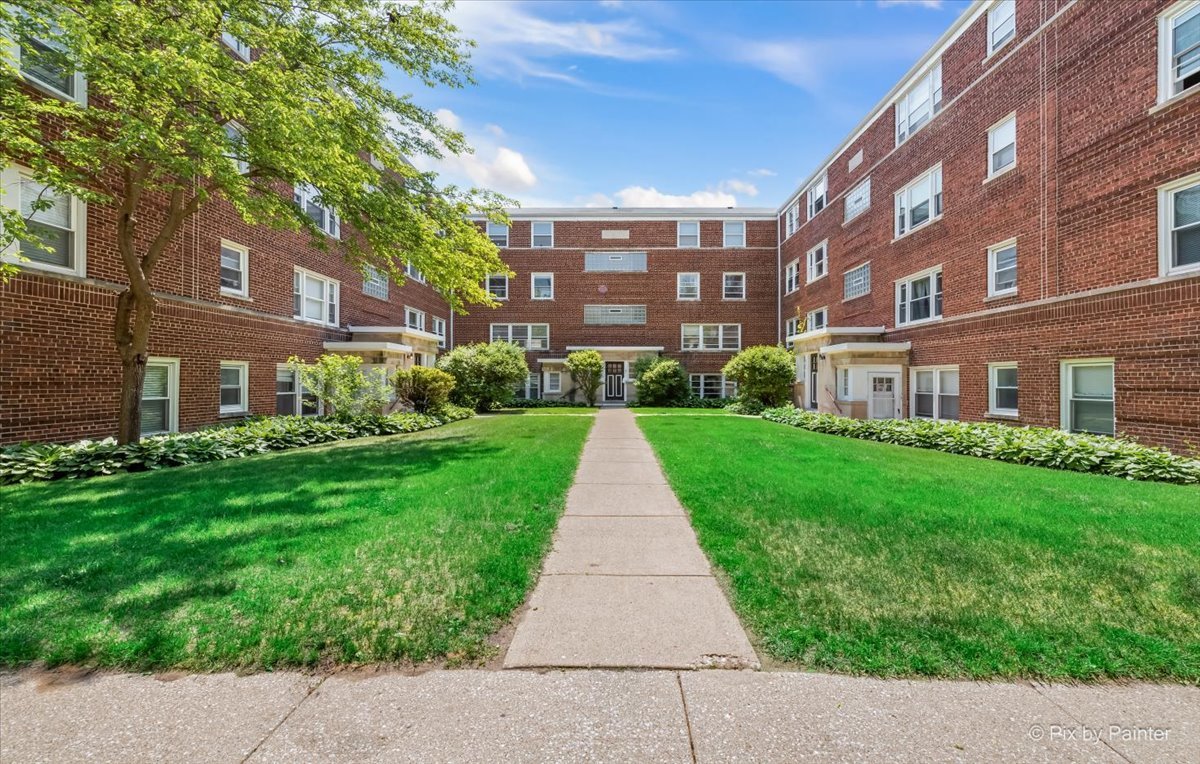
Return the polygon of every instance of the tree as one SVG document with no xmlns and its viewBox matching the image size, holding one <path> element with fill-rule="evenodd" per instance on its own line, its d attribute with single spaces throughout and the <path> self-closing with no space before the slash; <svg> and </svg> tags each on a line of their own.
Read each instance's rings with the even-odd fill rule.
<svg viewBox="0 0 1200 764">
<path fill-rule="evenodd" d="M 594 350 L 572 351 L 567 357 L 564 367 L 569 373 L 575 387 L 582 392 L 588 406 L 595 406 L 597 394 L 602 382 L 603 370 L 603 361 L 600 353 Z"/>
<path fill-rule="evenodd" d="M 691 394 L 690 384 L 686 373 L 677 360 L 663 358 L 655 358 L 653 363 L 643 369 L 637 378 L 637 401 L 639 405 L 671 405 L 684 402 Z"/>
<path fill-rule="evenodd" d="M 362 270 L 371 264 L 402 283 L 406 262 L 420 270 L 457 311 L 466 303 L 495 304 L 481 284 L 488 273 L 507 272 L 495 248 L 467 217 L 475 212 L 502 221 L 503 198 L 489 192 L 440 186 L 434 174 L 417 171 L 406 158 L 468 151 L 462 135 L 441 125 L 433 113 L 385 87 L 385 68 L 392 68 L 427 86 L 461 87 L 470 81 L 464 41 L 446 17 L 447 2 L 388 4 L 365 0 L 17 0 L 0 4 L 0 29 L 41 72 L 84 73 L 92 107 L 41 95 L 23 83 L 18 61 L 0 44 L 0 159 L 29 167 L 34 180 L 48 188 L 43 208 L 61 193 L 115 208 L 113 250 L 119 253 L 129 283 L 118 297 L 113 338 L 123 366 L 118 441 L 138 440 L 141 392 L 156 299 L 151 284 L 157 268 L 187 221 L 212 200 L 225 198 L 247 222 L 308 232 L 317 245 L 332 250 Z M 335 241 L 294 197 L 292 189 L 302 189 L 356 232 Z M 0 250 L 17 240 L 39 242 L 39 230 L 14 210 L 0 208 Z"/>
<path fill-rule="evenodd" d="M 440 369 L 423 366 L 415 366 L 409 369 L 402 369 L 392 375 L 397 397 L 418 413 L 433 413 L 438 411 L 449 402 L 450 395 L 456 384 L 455 378 L 447 372 Z"/>
<path fill-rule="evenodd" d="M 782 405 L 791 399 L 791 387 L 795 379 L 795 359 L 791 352 L 780 346 L 763 345 L 746 348 L 733 357 L 725 366 L 722 371 L 726 378 L 738 383 L 738 400 L 746 404 L 768 406 Z"/>
<path fill-rule="evenodd" d="M 295 356 L 289 358 L 288 366 L 299 375 L 302 387 L 313 392 L 324 404 L 328 414 L 339 417 L 351 417 L 366 414 L 380 414 L 389 401 L 390 389 L 384 375 L 371 369 L 364 369 L 362 357 L 348 355 L 324 354 L 310 364 Z"/>
<path fill-rule="evenodd" d="M 454 403 L 483 412 L 502 406 L 513 399 L 515 388 L 526 380 L 529 374 L 524 349 L 518 344 L 507 342 L 473 343 L 458 346 L 438 359 L 438 368 L 451 374 L 455 380 L 455 385 L 450 398 Z"/>
</svg>

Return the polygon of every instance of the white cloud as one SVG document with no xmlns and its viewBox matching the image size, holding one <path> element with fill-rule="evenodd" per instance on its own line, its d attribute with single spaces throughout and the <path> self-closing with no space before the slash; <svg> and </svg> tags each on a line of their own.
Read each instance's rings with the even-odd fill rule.
<svg viewBox="0 0 1200 764">
<path fill-rule="evenodd" d="M 942 6 L 942 0 L 877 0 L 877 4 L 881 8 L 904 6 L 921 7 L 934 10 L 939 10 Z"/>
<path fill-rule="evenodd" d="M 653 187 L 630 186 L 615 192 L 618 207 L 727 207 L 736 206 L 737 200 L 733 194 L 722 191 L 709 189 L 694 192 L 684 195 L 664 193 Z"/>
<path fill-rule="evenodd" d="M 758 191 L 757 187 L 750 183 L 745 181 L 734 179 L 723 181 L 719 185 L 719 189 L 752 197 L 758 196 Z"/>
<path fill-rule="evenodd" d="M 511 195 L 527 191 L 537 185 L 538 178 L 522 153 L 510 147 L 497 143 L 495 139 L 504 137 L 505 133 L 498 125 L 488 124 L 480 131 L 476 131 L 465 125 L 460 116 L 448 109 L 440 109 L 435 112 L 439 121 L 446 127 L 463 132 L 474 153 L 458 155 L 449 155 L 440 159 L 421 157 L 414 158 L 414 162 L 421 170 L 435 170 L 451 182 L 475 185 Z"/>
<path fill-rule="evenodd" d="M 774 75 L 785 82 L 807 89 L 814 89 L 820 83 L 820 70 L 817 63 L 818 59 L 810 45 L 801 40 L 769 41 L 754 40 L 752 41 L 740 41 L 730 48 L 733 58 Z"/>
<path fill-rule="evenodd" d="M 766 168 L 760 168 L 749 171 L 747 174 L 756 177 L 772 177 L 777 175 L 776 171 Z"/>
<path fill-rule="evenodd" d="M 897 35 L 884 37 L 873 36 L 814 39 L 792 38 L 769 40 L 723 39 L 716 49 L 731 60 L 768 72 L 783 81 L 814 93 L 826 92 L 830 79 L 837 73 L 846 74 L 868 69 L 876 69 L 882 64 L 891 65 L 898 61 L 907 62 L 927 51 L 930 41 L 928 37 L 920 35 Z"/>
</svg>

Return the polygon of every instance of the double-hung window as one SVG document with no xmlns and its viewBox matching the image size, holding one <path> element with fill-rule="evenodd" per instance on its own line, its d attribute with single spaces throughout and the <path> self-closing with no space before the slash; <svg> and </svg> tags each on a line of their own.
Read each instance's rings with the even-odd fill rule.
<svg viewBox="0 0 1200 764">
<path fill-rule="evenodd" d="M 689 379 L 692 392 L 697 398 L 730 398 L 736 396 L 736 383 L 726 381 L 725 377 L 720 374 L 690 374 Z"/>
<path fill-rule="evenodd" d="M 438 348 L 445 348 L 447 335 L 446 328 L 446 320 L 438 317 L 433 317 L 432 320 L 433 332 L 438 338 Z"/>
<path fill-rule="evenodd" d="M 293 285 L 294 317 L 300 320 L 334 326 L 339 324 L 339 282 L 306 270 L 295 267 Z"/>
<path fill-rule="evenodd" d="M 554 223 L 551 221 L 533 221 L 531 224 L 531 247 L 536 248 L 552 248 L 554 245 Z"/>
<path fill-rule="evenodd" d="M 35 23 L 30 17 L 19 14 L 19 41 L 13 46 L 20 74 L 24 80 L 38 89 L 61 100 L 76 102 L 82 105 L 87 105 L 86 81 L 82 73 L 72 66 L 67 54 L 67 48 L 60 39 L 63 33 L 60 27 L 52 22 L 41 24 Z"/>
<path fill-rule="evenodd" d="M 785 324 L 784 335 L 785 344 L 789 349 L 794 346 L 794 342 L 790 338 L 799 334 L 800 317 L 794 316 L 787 320 Z"/>
<path fill-rule="evenodd" d="M 425 284 L 426 280 L 423 273 L 410 263 L 406 263 L 404 270 L 406 276 L 419 283 Z"/>
<path fill-rule="evenodd" d="M 246 132 L 244 127 L 235 121 L 225 123 L 224 130 L 229 142 L 230 152 L 229 158 L 234 162 L 240 174 L 246 174 L 249 169 L 249 162 L 247 157 L 246 138 Z"/>
<path fill-rule="evenodd" d="M 942 88 L 941 65 L 940 59 L 933 67 L 900 96 L 896 103 L 896 144 L 900 145 L 927 124 L 942 109 Z"/>
<path fill-rule="evenodd" d="M 296 371 L 286 365 L 278 365 L 276 369 L 276 414 L 283 415 L 292 415 L 313 416 L 323 413 L 323 405 L 317 396 L 302 384 Z"/>
<path fill-rule="evenodd" d="M 499 247 L 508 247 L 509 237 L 509 226 L 503 224 L 488 222 L 486 225 L 486 234 L 491 242 Z"/>
<path fill-rule="evenodd" d="M 82 200 L 67 194 L 60 194 L 48 186 L 33 179 L 29 171 L 11 165 L 0 173 L 0 184 L 4 193 L 0 195 L 0 203 L 13 206 L 26 221 L 26 229 L 32 240 L 23 240 L 6 253 L 5 260 L 14 260 L 17 252 L 29 262 L 18 261 L 25 267 L 84 276 L 86 272 L 86 205 Z"/>
<path fill-rule="evenodd" d="M 1200 174 L 1196 174 L 1159 188 L 1159 247 L 1161 276 L 1200 272 Z"/>
<path fill-rule="evenodd" d="M 219 398 L 219 414 L 242 414 L 248 412 L 248 374 L 249 366 L 247 362 L 231 361 L 222 361 L 220 365 Z"/>
<path fill-rule="evenodd" d="M 545 392 L 549 394 L 560 394 L 562 390 L 562 371 L 549 371 L 546 373 Z"/>
<path fill-rule="evenodd" d="M 746 297 L 746 274 L 743 272 L 727 272 L 723 274 L 723 299 L 728 300 L 744 300 Z"/>
<path fill-rule="evenodd" d="M 795 233 L 799 226 L 799 203 L 798 201 L 786 209 L 785 216 L 785 238 L 789 237 Z"/>
<path fill-rule="evenodd" d="M 898 238 L 940 217 L 942 213 L 942 169 L 940 163 L 915 179 L 895 194 L 895 237 Z"/>
<path fill-rule="evenodd" d="M 909 325 L 937 319 L 942 317 L 942 272 L 940 267 L 896 282 L 897 326 Z"/>
<path fill-rule="evenodd" d="M 799 261 L 795 260 L 786 265 L 785 272 L 785 294 L 789 294 L 799 289 Z"/>
<path fill-rule="evenodd" d="M 250 62 L 251 57 L 251 49 L 249 45 L 228 31 L 222 31 L 222 41 L 236 56 L 244 61 Z"/>
<path fill-rule="evenodd" d="M 707 351 L 740 350 L 741 324 L 682 324 L 681 329 L 681 349 L 686 350 L 700 350 Z"/>
<path fill-rule="evenodd" d="M 178 431 L 179 375 L 179 359 L 151 358 L 146 363 L 141 399 L 140 434 L 145 436 Z"/>
<path fill-rule="evenodd" d="M 1114 363 L 1111 359 L 1063 360 L 1060 365 L 1061 401 L 1061 416 L 1062 428 L 1071 432 L 1083 432 L 1106 435 L 1115 435 Z"/>
<path fill-rule="evenodd" d="M 386 301 L 389 297 L 389 286 L 390 280 L 387 273 L 371 265 L 364 266 L 364 278 L 362 290 L 364 294 L 373 297 Z"/>
<path fill-rule="evenodd" d="M 698 248 L 700 245 L 700 226 L 698 221 L 678 221 L 677 226 L 677 247 L 682 248 Z"/>
<path fill-rule="evenodd" d="M 827 200 L 827 175 L 823 174 L 818 180 L 811 185 L 807 191 L 807 218 L 810 220 L 826 206 Z"/>
<path fill-rule="evenodd" d="M 531 276 L 531 298 L 534 300 L 554 300 L 554 273 L 533 273 Z"/>
<path fill-rule="evenodd" d="M 220 250 L 219 279 L 220 291 L 224 294 L 242 297 L 247 297 L 249 293 L 248 280 L 249 249 L 243 246 L 226 240 L 222 240 Z"/>
<path fill-rule="evenodd" d="M 405 305 L 406 327 L 421 331 L 425 330 L 426 313 L 417 309 Z"/>
<path fill-rule="evenodd" d="M 336 212 L 332 207 L 325 203 L 316 189 L 309 184 L 299 184 L 294 187 L 294 201 L 313 221 L 320 230 L 334 238 L 340 238 L 340 222 Z"/>
<path fill-rule="evenodd" d="M 993 177 L 1015 166 L 1016 158 L 1016 117 L 1014 113 L 991 128 L 988 132 L 989 161 L 988 170 L 988 177 Z"/>
<path fill-rule="evenodd" d="M 871 277 L 870 262 L 867 262 L 844 273 L 844 301 L 853 299 L 870 293 L 871 287 Z"/>
<path fill-rule="evenodd" d="M 811 249 L 807 252 L 806 263 L 806 283 L 810 283 L 825 276 L 827 272 L 827 254 L 828 244 L 827 239 Z"/>
<path fill-rule="evenodd" d="M 508 299 L 508 274 L 492 274 L 487 277 L 485 284 L 487 290 L 489 294 L 493 299 L 502 301 Z"/>
<path fill-rule="evenodd" d="M 846 195 L 844 202 L 845 207 L 844 216 L 844 222 L 848 222 L 869 209 L 871 202 L 871 184 L 869 176 Z"/>
<path fill-rule="evenodd" d="M 700 300 L 700 273 L 677 273 L 677 300 L 695 301 Z"/>
<path fill-rule="evenodd" d="M 989 364 L 989 414 L 1001 416 L 1018 416 L 1018 367 L 1016 363 L 1005 362 Z"/>
<path fill-rule="evenodd" d="M 824 307 L 808 312 L 806 319 L 806 331 L 814 331 L 823 329 L 827 327 L 828 307 Z"/>
<path fill-rule="evenodd" d="M 745 221 L 724 221 L 723 226 L 723 246 L 727 248 L 743 248 L 746 246 Z"/>
<path fill-rule="evenodd" d="M 1015 0 L 997 0 L 988 13 L 988 55 L 994 53 L 1015 36 L 1016 31 L 1015 22 Z"/>
<path fill-rule="evenodd" d="M 1164 102 L 1200 84 L 1200 0 L 1181 0 L 1168 8 L 1159 18 L 1159 103 Z"/>
<path fill-rule="evenodd" d="M 492 324 L 490 331 L 491 341 L 513 342 L 528 350 L 547 350 L 549 346 L 549 324 Z"/>
<path fill-rule="evenodd" d="M 988 248 L 988 296 L 1001 296 L 1014 294 L 1017 290 L 1017 241 L 1013 239 Z"/>
<path fill-rule="evenodd" d="M 957 367 L 944 369 L 913 369 L 911 382 L 913 393 L 911 416 L 915 418 L 954 420 L 959 419 L 959 373 Z"/>
</svg>

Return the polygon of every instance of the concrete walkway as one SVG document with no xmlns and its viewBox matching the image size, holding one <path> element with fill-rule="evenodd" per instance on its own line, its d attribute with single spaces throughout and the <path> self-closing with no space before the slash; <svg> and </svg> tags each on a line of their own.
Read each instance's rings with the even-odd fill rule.
<svg viewBox="0 0 1200 764">
<path fill-rule="evenodd" d="M 627 408 L 600 410 L 585 447 L 550 554 L 504 659 L 505 668 L 554 667 L 677 668 L 758 666 L 758 661 L 746 635 L 718 585 L 686 515 L 668 484 L 650 447 Z"/>
</svg>

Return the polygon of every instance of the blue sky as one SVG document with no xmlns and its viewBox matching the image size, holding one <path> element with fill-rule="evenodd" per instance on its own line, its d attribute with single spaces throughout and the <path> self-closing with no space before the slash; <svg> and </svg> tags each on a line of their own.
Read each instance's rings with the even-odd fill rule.
<svg viewBox="0 0 1200 764">
<path fill-rule="evenodd" d="M 478 84 L 459 91 L 416 89 L 417 103 L 438 111 L 443 122 L 464 132 L 476 151 L 470 156 L 416 163 L 424 169 L 437 169 L 447 182 L 488 187 L 518 199 L 523 206 L 778 206 L 964 10 L 967 0 L 846 0 L 787 2 L 662 2 L 627 0 L 584 2 L 465 1 L 455 7 L 451 17 L 478 46 L 471 55 Z M 395 83 L 398 90 L 412 91 L 411 83 Z"/>
</svg>

